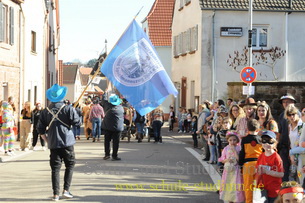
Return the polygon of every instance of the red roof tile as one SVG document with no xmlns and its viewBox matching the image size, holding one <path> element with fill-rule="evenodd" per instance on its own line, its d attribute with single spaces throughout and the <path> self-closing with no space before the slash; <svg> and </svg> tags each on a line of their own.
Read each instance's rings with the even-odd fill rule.
<svg viewBox="0 0 305 203">
<path fill-rule="evenodd" d="M 147 17 L 149 32 L 148 34 L 153 45 L 156 46 L 171 46 L 171 38 L 172 34 L 171 29 L 174 6 L 174 4 L 175 0 L 156 0 L 149 13 Z"/>
</svg>

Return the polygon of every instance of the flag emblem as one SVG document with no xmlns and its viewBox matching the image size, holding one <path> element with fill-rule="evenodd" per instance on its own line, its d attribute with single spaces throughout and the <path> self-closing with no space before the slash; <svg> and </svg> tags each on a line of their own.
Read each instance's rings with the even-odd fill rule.
<svg viewBox="0 0 305 203">
<path fill-rule="evenodd" d="M 135 43 L 126 50 L 120 54 L 114 63 L 113 68 L 113 74 L 116 80 L 122 84 L 126 86 L 133 87 L 141 85 L 150 80 L 155 74 L 163 69 L 163 67 L 159 59 L 149 44 L 149 42 L 143 37 L 141 40 Z"/>
</svg>

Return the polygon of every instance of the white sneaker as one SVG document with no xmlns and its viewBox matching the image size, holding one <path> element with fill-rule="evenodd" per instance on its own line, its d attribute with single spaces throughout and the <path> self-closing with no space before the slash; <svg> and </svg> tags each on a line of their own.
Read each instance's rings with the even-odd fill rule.
<svg viewBox="0 0 305 203">
<path fill-rule="evenodd" d="M 14 155 L 10 152 L 5 152 L 4 155 L 7 156 L 12 156 Z"/>
<path fill-rule="evenodd" d="M 29 151 L 29 148 L 25 148 L 24 151 Z"/>
<path fill-rule="evenodd" d="M 46 151 L 46 147 L 44 145 L 42 148 L 43 151 Z"/>
</svg>

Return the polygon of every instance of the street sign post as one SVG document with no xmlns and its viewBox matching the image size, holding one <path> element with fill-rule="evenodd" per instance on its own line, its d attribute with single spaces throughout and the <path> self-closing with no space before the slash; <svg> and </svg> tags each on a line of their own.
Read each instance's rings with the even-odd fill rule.
<svg viewBox="0 0 305 203">
<path fill-rule="evenodd" d="M 257 74 L 256 70 L 252 67 L 246 67 L 241 70 L 240 77 L 242 81 L 248 84 L 247 87 L 247 96 L 252 95 L 254 95 L 254 87 L 252 87 L 252 82 L 254 82 L 256 78 Z"/>
<path fill-rule="evenodd" d="M 242 81 L 249 84 L 250 83 L 254 82 L 256 78 L 257 74 L 255 69 L 252 67 L 247 67 L 243 68 L 240 74 L 240 77 Z"/>
</svg>

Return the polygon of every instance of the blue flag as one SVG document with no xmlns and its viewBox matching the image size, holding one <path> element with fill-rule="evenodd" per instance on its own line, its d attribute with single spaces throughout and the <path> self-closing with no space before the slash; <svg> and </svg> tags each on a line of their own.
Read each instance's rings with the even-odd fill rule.
<svg viewBox="0 0 305 203">
<path fill-rule="evenodd" d="M 134 19 L 130 25 L 109 54 L 101 67 L 101 71 L 128 101 L 141 115 L 145 115 L 160 105 L 166 98 L 170 94 L 177 95 L 178 93 L 171 80 L 165 70 L 151 42 L 146 34 Z"/>
</svg>

